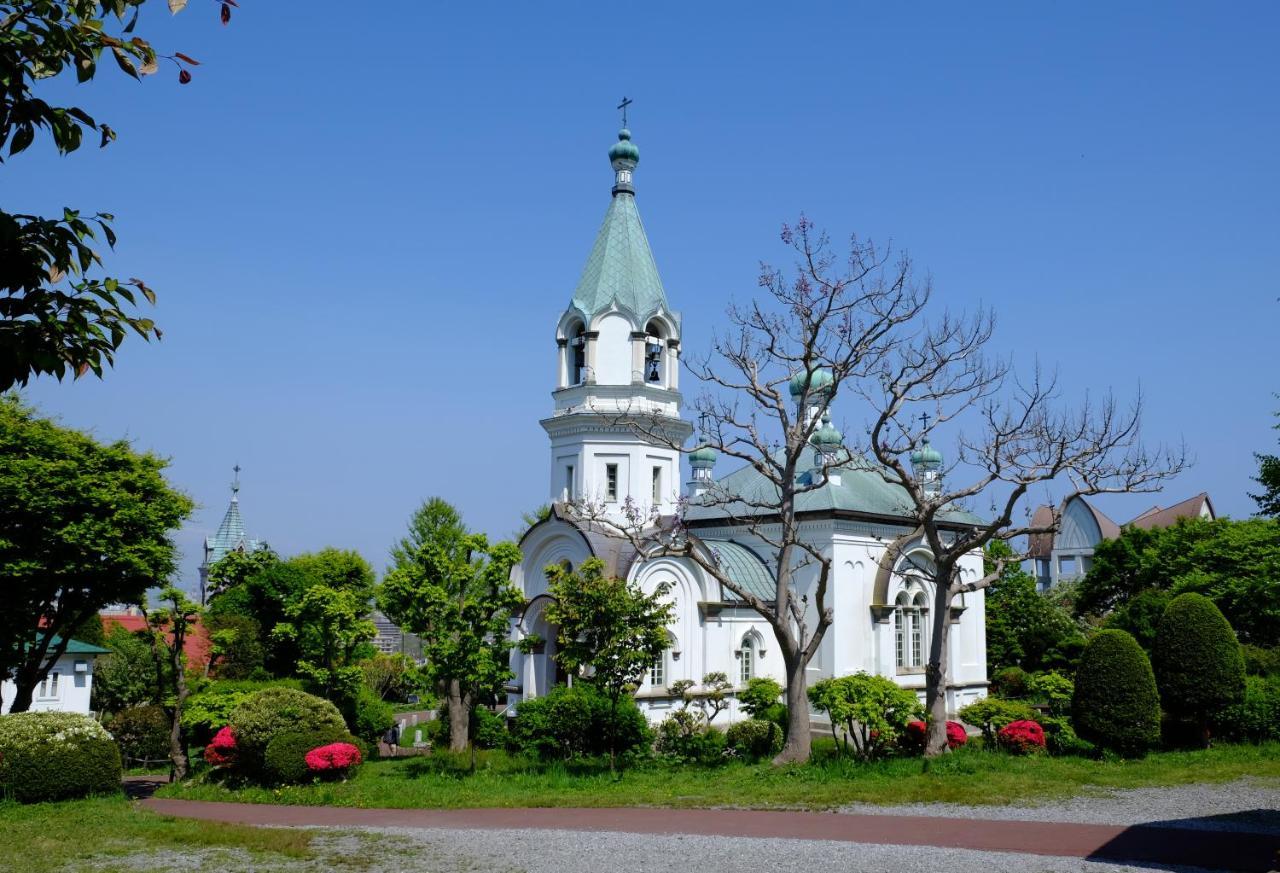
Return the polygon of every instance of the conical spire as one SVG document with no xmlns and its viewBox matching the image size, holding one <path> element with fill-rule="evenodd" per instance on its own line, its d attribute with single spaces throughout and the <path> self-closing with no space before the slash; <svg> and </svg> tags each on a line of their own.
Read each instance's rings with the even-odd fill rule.
<svg viewBox="0 0 1280 873">
<path fill-rule="evenodd" d="M 206 564 L 211 565 L 246 541 L 245 528 L 241 517 L 238 499 L 240 468 L 238 464 L 233 468 L 235 474 L 231 487 L 232 495 L 226 512 L 214 536 L 206 540 Z"/>
<path fill-rule="evenodd" d="M 624 128 L 619 134 L 619 140 L 608 152 L 615 175 L 613 197 L 573 297 L 573 304 L 589 318 L 615 305 L 630 312 L 643 321 L 656 312 L 669 312 L 664 289 L 635 202 L 632 174 L 639 161 L 639 150 L 631 141 L 631 133 Z"/>
</svg>

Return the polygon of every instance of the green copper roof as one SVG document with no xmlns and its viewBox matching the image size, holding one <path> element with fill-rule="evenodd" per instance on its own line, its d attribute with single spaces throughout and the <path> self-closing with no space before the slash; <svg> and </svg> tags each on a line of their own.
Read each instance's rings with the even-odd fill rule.
<svg viewBox="0 0 1280 873">
<path fill-rule="evenodd" d="M 709 446 L 703 445 L 693 451 L 689 455 L 689 460 L 690 466 L 694 468 L 705 467 L 713 467 L 718 457 L 718 454 L 715 449 Z"/>
<path fill-rule="evenodd" d="M 77 640 L 73 639 L 68 642 L 65 654 L 110 654 L 109 650 L 101 647 Z M 50 641 L 50 648 L 54 649 L 60 644 L 61 640 L 60 636 L 54 635 Z M 37 635 L 43 638 L 43 633 Z"/>
<path fill-rule="evenodd" d="M 664 289 L 636 205 L 634 194 L 627 190 L 618 190 L 613 197 L 573 297 L 573 303 L 589 320 L 616 305 L 634 315 L 641 323 L 637 326 L 642 328 L 649 317 L 661 310 L 669 311 Z M 635 147 L 627 140 L 616 145 Z"/>
<path fill-rule="evenodd" d="M 789 383 L 790 394 L 796 399 L 806 392 L 806 382 L 811 393 L 825 391 L 833 383 L 833 378 L 829 370 L 825 368 L 817 368 L 812 373 L 810 377 L 806 379 L 806 374 L 802 371 L 793 375 Z"/>
<path fill-rule="evenodd" d="M 944 461 L 942 455 L 926 438 L 921 447 L 912 452 L 910 456 L 911 463 L 918 466 L 922 463 L 940 464 Z"/>
<path fill-rule="evenodd" d="M 797 510 L 801 512 L 848 511 L 889 518 L 909 519 L 911 515 L 910 499 L 902 488 L 886 481 L 874 465 L 865 457 L 854 455 L 838 468 L 839 484 L 829 480 L 820 487 L 797 495 Z M 705 521 L 767 513 L 758 506 L 777 501 L 777 490 L 773 483 L 749 466 L 745 466 L 717 480 L 717 489 L 741 496 L 747 503 L 724 506 L 702 505 L 696 497 L 691 502 L 686 516 L 689 521 Z M 969 511 L 952 507 L 938 513 L 939 520 L 956 524 L 978 524 L 983 520 Z M 798 480 L 807 483 L 811 474 L 806 472 L 799 474 Z"/>
<path fill-rule="evenodd" d="M 753 595 L 766 600 L 773 600 L 776 596 L 776 584 L 772 575 L 760 557 L 752 550 L 742 545 L 726 540 L 704 538 L 702 541 L 719 563 L 720 567 L 730 579 Z M 734 601 L 742 599 L 727 589 L 722 589 L 721 596 L 724 601 Z"/>
</svg>

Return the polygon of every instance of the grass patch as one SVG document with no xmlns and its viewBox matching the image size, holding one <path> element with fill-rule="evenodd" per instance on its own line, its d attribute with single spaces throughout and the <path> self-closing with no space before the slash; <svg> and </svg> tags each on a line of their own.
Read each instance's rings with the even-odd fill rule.
<svg viewBox="0 0 1280 873">
<path fill-rule="evenodd" d="M 1280 743 L 1260 745 L 1226 745 L 1208 750 L 1158 752 L 1136 761 L 1107 761 L 1082 758 L 1019 757 L 967 748 L 935 760 L 925 773 L 920 759 L 900 758 L 866 764 L 824 757 L 805 765 L 781 767 L 732 763 L 716 768 L 679 767 L 650 763 L 634 766 L 615 780 L 602 761 L 544 764 L 499 752 L 481 752 L 475 774 L 450 755 L 370 761 L 348 782 L 269 788 L 227 786 L 201 781 L 163 787 L 160 796 L 201 800 L 391 808 L 534 807 L 598 807 L 627 806 L 793 808 L 828 809 L 850 803 L 894 804 L 918 802 L 946 802 L 987 805 L 1042 802 L 1104 790 L 1226 781 L 1247 776 L 1280 779 Z"/>
<path fill-rule="evenodd" d="M 18 870 L 34 872 L 89 869 L 100 870 L 127 869 L 110 865 L 112 857 L 121 858 L 141 852 L 156 851 L 189 853 L 204 850 L 239 849 L 262 861 L 312 858 L 311 845 L 315 835 L 311 831 L 259 828 L 164 817 L 138 806 L 119 795 L 56 803 L 23 805 L 10 802 L 0 803 L 0 830 L 5 848 L 0 854 L 0 870 Z"/>
</svg>

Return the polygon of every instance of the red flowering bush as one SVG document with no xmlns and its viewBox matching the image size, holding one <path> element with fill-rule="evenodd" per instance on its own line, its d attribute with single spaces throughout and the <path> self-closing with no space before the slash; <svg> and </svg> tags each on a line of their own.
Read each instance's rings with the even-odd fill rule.
<svg viewBox="0 0 1280 873">
<path fill-rule="evenodd" d="M 1027 720 L 1020 720 L 1009 723 L 997 733 L 997 739 L 1000 747 L 1014 754 L 1029 754 L 1044 751 L 1046 746 L 1045 736 L 1042 726 L 1035 721 Z"/>
<path fill-rule="evenodd" d="M 350 770 L 361 764 L 362 760 L 359 749 L 350 743 L 336 742 L 312 750 L 305 755 L 305 762 L 309 770 L 317 775 L 338 776 L 344 775 Z"/>
<path fill-rule="evenodd" d="M 923 750 L 926 741 L 927 727 L 924 721 L 917 720 L 907 723 L 906 728 L 906 744 L 918 751 Z M 947 721 L 946 726 L 947 742 L 948 748 L 953 750 L 967 743 L 968 737 L 964 728 L 960 723 L 953 721 Z"/>
<path fill-rule="evenodd" d="M 216 767 L 232 765 L 236 762 L 237 747 L 234 735 L 230 726 L 224 726 L 204 749 L 204 760 L 212 766 Z"/>
</svg>

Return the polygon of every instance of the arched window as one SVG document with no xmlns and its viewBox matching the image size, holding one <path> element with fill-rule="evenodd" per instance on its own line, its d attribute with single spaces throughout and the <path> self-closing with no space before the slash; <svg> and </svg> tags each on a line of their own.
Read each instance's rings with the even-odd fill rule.
<svg viewBox="0 0 1280 873">
<path fill-rule="evenodd" d="M 666 685 L 667 671 L 666 660 L 667 662 L 667 650 L 664 650 L 652 663 L 649 670 L 649 683 L 651 687 L 655 689 L 664 687 Z"/>
<path fill-rule="evenodd" d="M 753 638 L 749 634 L 743 638 L 740 649 L 739 676 L 740 684 L 745 686 L 754 676 L 756 649 Z"/>
<path fill-rule="evenodd" d="M 899 672 L 913 672 L 923 669 L 926 659 L 925 649 L 927 609 L 927 597 L 920 582 L 912 578 L 896 598 L 894 614 L 895 658 Z"/>
<path fill-rule="evenodd" d="M 584 381 L 586 373 L 586 344 L 585 329 L 581 322 L 576 322 L 568 331 L 569 377 L 570 386 L 580 384 Z"/>
<path fill-rule="evenodd" d="M 647 325 L 645 331 L 645 339 L 643 381 L 647 384 L 664 385 L 666 381 L 665 364 L 665 346 L 666 332 L 660 322 L 653 320 Z"/>
</svg>

